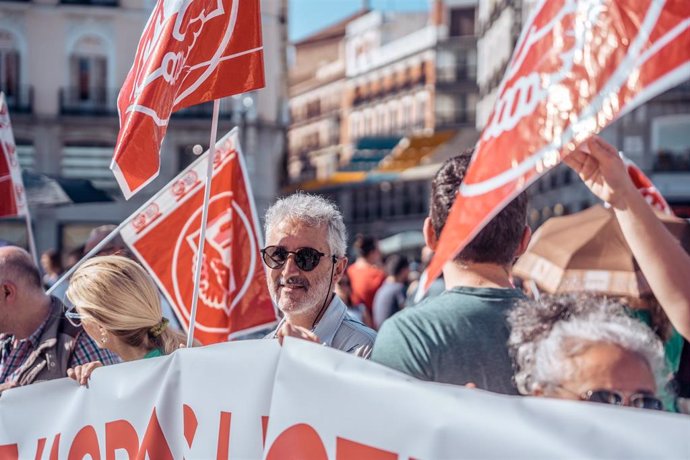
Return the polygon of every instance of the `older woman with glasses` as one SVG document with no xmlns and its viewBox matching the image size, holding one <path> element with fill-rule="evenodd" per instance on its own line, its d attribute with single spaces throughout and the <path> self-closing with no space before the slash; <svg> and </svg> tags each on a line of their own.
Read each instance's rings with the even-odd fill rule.
<svg viewBox="0 0 690 460">
<path fill-rule="evenodd" d="M 94 257 L 82 265 L 72 276 L 66 295 L 75 307 L 64 314 L 74 324 L 81 324 L 86 332 L 101 348 L 105 348 L 119 355 L 123 361 L 131 361 L 169 354 L 184 344 L 186 338 L 183 334 L 168 327 L 168 320 L 162 316 L 159 294 L 152 279 L 140 265 L 130 259 L 119 256 Z M 84 385 L 94 368 L 101 366 L 101 362 L 92 362 L 69 370 L 67 375 Z"/>
<path fill-rule="evenodd" d="M 662 344 L 652 331 L 644 324 L 628 316 L 620 304 L 599 298 L 569 295 L 565 296 L 546 296 L 539 301 L 523 301 L 508 315 L 512 330 L 508 343 L 516 365 L 515 381 L 520 394 L 579 400 L 657 410 L 663 409 L 663 405 L 657 394 L 667 378 Z"/>
</svg>

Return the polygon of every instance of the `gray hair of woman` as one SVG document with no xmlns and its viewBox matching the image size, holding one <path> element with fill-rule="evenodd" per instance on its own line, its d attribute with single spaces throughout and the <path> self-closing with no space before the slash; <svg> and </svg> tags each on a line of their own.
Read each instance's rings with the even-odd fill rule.
<svg viewBox="0 0 690 460">
<path fill-rule="evenodd" d="M 657 392 L 663 389 L 668 377 L 662 344 L 650 328 L 640 321 L 629 316 L 622 305 L 614 300 L 582 294 L 544 296 L 538 301 L 521 301 L 510 313 L 508 319 L 511 326 L 511 332 L 508 344 L 515 363 L 515 382 L 519 393 L 527 395 L 558 385 L 576 372 L 571 358 L 578 356 L 594 344 L 610 344 L 635 353 L 647 363 L 655 379 Z"/>
<path fill-rule="evenodd" d="M 345 256 L 347 245 L 347 234 L 342 215 L 334 203 L 320 196 L 298 192 L 277 201 L 267 210 L 265 220 L 265 233 L 267 237 L 276 226 L 284 222 L 299 222 L 311 227 L 326 226 L 328 234 L 327 240 L 332 253 L 339 257 Z"/>
</svg>

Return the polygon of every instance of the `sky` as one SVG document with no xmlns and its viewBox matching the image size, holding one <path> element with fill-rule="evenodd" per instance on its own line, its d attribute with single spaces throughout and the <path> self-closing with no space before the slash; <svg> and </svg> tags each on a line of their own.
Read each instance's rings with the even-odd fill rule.
<svg viewBox="0 0 690 460">
<path fill-rule="evenodd" d="M 298 40 L 334 23 L 360 9 L 366 0 L 289 0 L 289 37 L 291 42 Z M 372 9 L 391 11 L 423 11 L 428 10 L 429 0 L 368 0 Z"/>
</svg>

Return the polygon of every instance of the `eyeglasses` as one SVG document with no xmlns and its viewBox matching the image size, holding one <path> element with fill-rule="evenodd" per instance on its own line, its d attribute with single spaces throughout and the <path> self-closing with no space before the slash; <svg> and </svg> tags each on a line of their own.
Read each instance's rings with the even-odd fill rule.
<svg viewBox="0 0 690 460">
<path fill-rule="evenodd" d="M 76 327 L 80 327 L 81 326 L 83 317 L 78 313 L 74 307 L 70 307 L 65 310 L 64 314 L 66 318 L 70 323 L 71 324 Z"/>
<path fill-rule="evenodd" d="M 300 270 L 308 272 L 314 270 L 318 265 L 321 259 L 325 254 L 311 247 L 306 247 L 300 248 L 296 251 L 288 251 L 285 247 L 279 246 L 269 246 L 261 250 L 263 261 L 270 269 L 277 269 L 283 267 L 289 258 L 290 254 L 294 255 L 294 262 Z"/>
<path fill-rule="evenodd" d="M 557 387 L 583 400 L 590 402 L 632 407 L 644 409 L 659 410 L 663 410 L 664 406 L 662 401 L 649 392 L 638 392 L 631 394 L 627 397 L 627 405 L 625 394 L 616 390 L 600 389 L 589 390 L 584 393 L 579 394 L 557 384 Z"/>
<path fill-rule="evenodd" d="M 615 390 L 599 389 L 594 390 L 590 390 L 579 396 L 583 399 L 591 402 L 618 405 L 619 406 L 625 405 L 638 408 L 656 410 L 663 410 L 663 402 L 651 394 L 646 392 L 640 392 L 631 394 L 627 399 L 628 404 L 625 404 L 626 398 L 624 394 Z"/>
</svg>

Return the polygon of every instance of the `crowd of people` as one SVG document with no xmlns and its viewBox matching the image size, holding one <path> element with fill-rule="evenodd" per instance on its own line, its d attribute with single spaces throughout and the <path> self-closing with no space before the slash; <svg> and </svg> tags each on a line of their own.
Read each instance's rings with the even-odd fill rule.
<svg viewBox="0 0 690 460">
<path fill-rule="evenodd" d="M 354 245 L 356 260 L 348 265 L 346 228 L 337 206 L 322 197 L 299 192 L 278 200 L 266 213 L 262 259 L 266 267 L 268 289 L 283 318 L 265 338 L 282 340 L 288 336 L 316 342 L 379 363 L 422 380 L 468 386 L 509 395 L 528 395 L 579 400 L 657 410 L 688 411 L 669 394 L 671 374 L 660 335 L 630 313 L 623 300 L 583 293 L 532 298 L 516 287 L 511 265 L 528 247 L 532 231 L 526 223 L 527 197 L 522 193 L 498 213 L 456 257 L 443 267 L 443 276 L 425 293 L 416 282 L 409 286 L 410 260 L 395 254 L 383 261 L 375 238 L 357 234 Z M 171 325 L 153 280 L 138 263 L 121 255 L 99 255 L 82 264 L 71 277 L 65 293 L 73 307 L 66 308 L 58 297 L 45 294 L 40 273 L 27 252 L 16 247 L 0 247 L 0 390 L 68 375 L 83 384 L 98 366 L 170 354 L 185 343 L 184 336 Z M 686 339 L 690 338 L 690 258 L 663 225 L 633 185 L 615 148 L 595 136 L 565 158 L 593 193 L 612 207 L 625 237 L 657 301 L 674 328 Z M 423 225 L 427 261 L 437 244 L 471 159 L 471 149 L 445 162 L 432 181 L 429 215 Z"/>
</svg>

